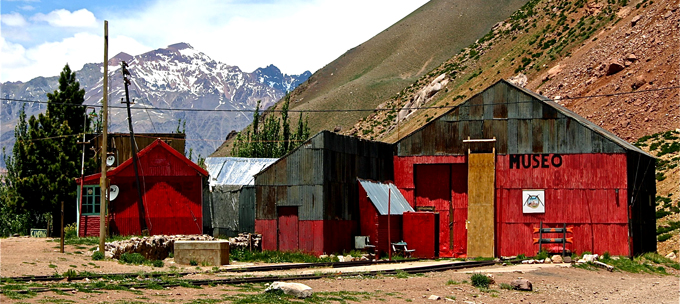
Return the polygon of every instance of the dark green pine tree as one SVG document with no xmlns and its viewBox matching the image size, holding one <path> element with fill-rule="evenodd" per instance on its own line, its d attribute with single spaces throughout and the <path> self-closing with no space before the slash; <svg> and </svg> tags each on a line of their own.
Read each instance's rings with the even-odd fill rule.
<svg viewBox="0 0 680 304">
<path fill-rule="evenodd" d="M 16 142 L 11 157 L 6 157 L 8 173 L 8 197 L 7 202 L 18 214 L 25 213 L 30 215 L 30 224 L 40 228 L 48 216 L 59 220 L 61 201 L 65 206 L 64 215 L 66 224 L 76 220 L 76 187 L 75 178 L 80 176 L 80 165 L 81 151 L 77 144 L 78 137 L 89 123 L 85 114 L 86 107 L 82 105 L 84 101 L 84 90 L 81 90 L 74 74 L 67 64 L 61 73 L 58 90 L 48 95 L 48 109 L 46 114 L 39 114 L 38 117 L 31 116 L 26 125 L 25 114 L 21 116 L 15 131 Z M 55 219 L 53 228 L 60 224 Z"/>
</svg>

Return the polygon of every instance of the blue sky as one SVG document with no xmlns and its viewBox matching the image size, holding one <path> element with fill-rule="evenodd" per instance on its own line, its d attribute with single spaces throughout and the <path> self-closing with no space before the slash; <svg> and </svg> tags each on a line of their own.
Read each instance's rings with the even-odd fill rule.
<svg viewBox="0 0 680 304">
<path fill-rule="evenodd" d="M 138 0 L 134 1 L 92 0 L 47 1 L 43 0 L 0 0 L 0 81 L 26 81 L 38 76 L 56 76 L 66 62 L 76 71 L 86 63 L 103 61 L 103 20 L 109 21 L 109 58 L 121 51 L 134 55 L 180 42 L 185 42 L 218 61 L 237 66 L 247 72 L 273 63 L 285 73 L 296 74 L 309 70 L 313 72 L 336 58 L 349 49 L 369 39 L 427 2 L 423 0 L 261 0 L 254 1 L 236 0 Z"/>
</svg>

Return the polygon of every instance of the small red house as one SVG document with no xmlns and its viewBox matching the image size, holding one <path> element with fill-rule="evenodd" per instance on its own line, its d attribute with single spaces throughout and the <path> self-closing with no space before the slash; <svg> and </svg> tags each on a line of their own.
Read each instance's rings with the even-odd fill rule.
<svg viewBox="0 0 680 304">
<path fill-rule="evenodd" d="M 140 235 L 143 220 L 150 235 L 167 234 L 202 234 L 202 195 L 203 179 L 207 177 L 207 172 L 164 142 L 159 139 L 138 153 L 138 168 L 143 204 L 140 204 L 132 158 L 128 159 L 119 166 L 107 172 L 107 177 L 112 189 L 117 190 L 117 194 L 112 190 L 108 216 L 109 233 L 117 235 Z M 100 189 L 99 185 L 101 173 L 84 177 L 82 201 L 77 203 L 79 216 L 78 226 L 79 236 L 99 236 Z M 143 213 L 145 215 L 143 219 L 139 215 Z"/>
</svg>

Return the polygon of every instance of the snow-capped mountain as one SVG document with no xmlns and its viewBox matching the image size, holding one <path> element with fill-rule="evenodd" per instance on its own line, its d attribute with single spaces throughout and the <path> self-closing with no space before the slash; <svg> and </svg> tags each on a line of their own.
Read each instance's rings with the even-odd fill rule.
<svg viewBox="0 0 680 304">
<path fill-rule="evenodd" d="M 127 132 L 126 111 L 120 101 L 125 96 L 120 63 L 125 61 L 131 74 L 130 98 L 134 100 L 132 115 L 136 133 L 147 132 L 169 133 L 177 130 L 179 118 L 186 122 L 187 150 L 193 149 L 193 155 L 207 156 L 217 148 L 231 130 L 240 130 L 252 120 L 252 110 L 260 99 L 264 110 L 311 76 L 309 71 L 299 75 L 286 75 L 272 65 L 248 73 L 235 66 L 216 61 L 183 42 L 135 56 L 121 52 L 109 60 L 109 103 L 111 107 L 110 126 L 113 132 Z M 38 77 L 25 83 L 19 82 L 0 83 L 0 95 L 6 98 L 25 100 L 47 101 L 45 94 L 54 91 L 57 87 L 58 76 L 46 78 Z M 103 63 L 90 63 L 75 73 L 81 85 L 86 90 L 85 105 L 101 104 Z M 3 100 L 0 115 L 2 122 L 0 129 L 0 143 L 9 148 L 13 142 L 13 128 L 22 103 Z M 45 110 L 46 104 L 27 104 L 27 116 L 34 115 Z M 195 111 L 161 110 L 163 109 L 192 109 Z M 199 111 L 195 110 L 232 110 L 227 111 Z M 179 126 L 180 131 L 185 127 Z M 242 112 L 233 110 L 247 110 Z"/>
</svg>

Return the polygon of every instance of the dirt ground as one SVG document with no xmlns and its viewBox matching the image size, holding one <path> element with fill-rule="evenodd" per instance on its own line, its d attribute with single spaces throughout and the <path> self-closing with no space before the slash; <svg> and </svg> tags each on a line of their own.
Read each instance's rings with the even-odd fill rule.
<svg viewBox="0 0 680 304">
<path fill-rule="evenodd" d="M 432 295 L 441 296 L 441 302 L 455 303 L 680 303 L 680 286 L 677 272 L 667 275 L 638 274 L 622 272 L 609 272 L 602 270 L 587 270 L 571 267 L 567 264 L 498 266 L 472 269 L 473 272 L 492 273 L 495 277 L 496 283 L 485 292 L 470 285 L 471 271 L 450 271 L 429 273 L 421 276 L 411 276 L 399 278 L 395 276 L 351 277 L 299 281 L 310 286 L 317 294 L 332 296 L 344 295 L 350 304 L 354 300 L 364 303 L 425 303 L 436 302 L 427 298 Z M 169 270 L 173 267 L 171 260 L 167 260 L 163 269 L 119 264 L 115 261 L 93 261 L 85 252 L 89 250 L 67 245 L 64 255 L 58 252 L 58 242 L 48 242 L 44 239 L 18 238 L 0 239 L 0 276 L 5 277 L 25 275 L 50 275 L 56 273 L 63 273 L 69 269 L 99 273 L 112 273 Z M 0 303 L 127 303 L 131 302 L 146 303 L 206 303 L 229 302 L 230 296 L 262 293 L 264 284 L 256 284 L 249 286 L 204 286 L 200 289 L 180 287 L 158 290 L 110 290 L 97 293 L 69 292 L 65 293 L 45 292 L 23 299 L 12 299 L 0 294 Z M 518 276 L 532 281 L 534 290 L 529 293 L 499 288 L 501 283 L 509 283 Z M 196 274 L 192 278 L 218 278 L 225 274 Z M 176 268 L 181 271 L 197 271 L 196 267 Z M 208 270 L 213 267 L 204 267 L 200 270 Z M 307 272 L 311 270 L 301 270 L 297 273 Z"/>
</svg>

